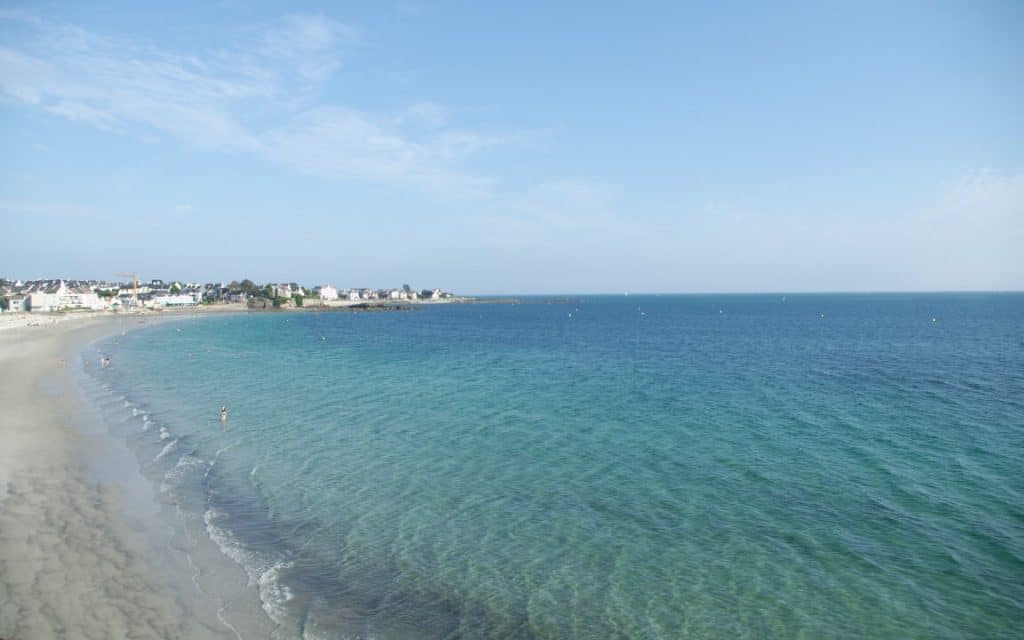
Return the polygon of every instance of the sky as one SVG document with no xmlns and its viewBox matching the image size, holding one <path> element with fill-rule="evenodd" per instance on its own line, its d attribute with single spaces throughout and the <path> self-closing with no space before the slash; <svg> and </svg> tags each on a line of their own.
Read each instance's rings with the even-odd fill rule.
<svg viewBox="0 0 1024 640">
<path fill-rule="evenodd" d="M 410 285 L 471 293 L 728 292 L 1022 290 L 1024 282 L 1024 2 L 692 3 L 227 2 L 0 3 L 0 277 L 113 279 L 117 273 L 201 282 L 243 279 L 368 287 Z"/>
</svg>

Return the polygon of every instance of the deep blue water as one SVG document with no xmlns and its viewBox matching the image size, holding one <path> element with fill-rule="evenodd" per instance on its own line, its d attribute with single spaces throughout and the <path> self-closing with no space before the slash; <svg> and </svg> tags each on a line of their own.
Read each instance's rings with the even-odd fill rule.
<svg viewBox="0 0 1024 640">
<path fill-rule="evenodd" d="M 524 299 L 522 304 L 441 305 L 397 313 L 251 314 L 176 321 L 139 330 L 101 346 L 115 362 L 95 375 L 147 414 L 146 428 L 129 437 L 163 496 L 246 568 L 282 636 L 392 638 L 1018 638 L 1024 615 L 1024 294 L 889 294 L 883 295 L 643 296 Z M 230 409 L 225 426 L 217 418 L 222 403 Z"/>
</svg>

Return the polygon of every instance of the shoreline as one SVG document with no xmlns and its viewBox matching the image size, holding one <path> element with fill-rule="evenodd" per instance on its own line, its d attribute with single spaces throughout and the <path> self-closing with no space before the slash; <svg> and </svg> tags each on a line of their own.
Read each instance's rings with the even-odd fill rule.
<svg viewBox="0 0 1024 640">
<path fill-rule="evenodd" d="M 91 345 L 122 330 L 118 315 L 78 316 L 51 325 L 16 327 L 0 332 L 0 365 L 9 373 L 0 389 L 4 418 L 0 427 L 0 638 L 25 640 L 59 637 L 73 631 L 80 637 L 190 638 L 241 638 L 237 628 L 222 617 L 226 605 L 199 589 L 199 570 L 189 571 L 192 558 L 186 553 L 176 558 L 173 536 L 149 481 L 145 479 L 125 441 L 113 434 L 83 386 L 83 355 Z M 243 626 L 253 638 L 267 635 L 267 626 L 254 619 Z M 153 325 L 133 323 L 129 330 Z M 225 575 L 218 578 L 231 583 L 235 576 Z M 181 316 L 173 312 L 166 320 Z"/>
<path fill-rule="evenodd" d="M 227 304 L 212 306 L 179 307 L 168 309 L 124 312 L 102 311 L 15 312 L 8 312 L 0 315 L 0 333 L 25 328 L 38 328 L 71 323 L 76 325 L 87 320 L 106 320 L 115 323 L 132 319 L 148 321 L 170 316 L 174 317 L 192 315 L 207 315 L 230 314 L 252 311 L 241 304 Z"/>
<path fill-rule="evenodd" d="M 46 327 L 71 322 L 80 322 L 85 320 L 104 319 L 123 321 L 134 319 L 144 322 L 168 317 L 199 316 L 245 313 L 280 313 L 402 311 L 411 310 L 417 307 L 458 304 L 498 304 L 519 303 L 517 298 L 456 297 L 452 299 L 432 300 L 395 300 L 381 299 L 352 301 L 348 300 L 337 300 L 301 307 L 263 308 L 251 307 L 246 303 L 224 303 L 126 311 L 100 311 L 78 310 L 47 312 L 7 312 L 0 314 L 0 332 L 30 327 Z"/>
<path fill-rule="evenodd" d="M 271 613 L 263 594 L 265 575 L 253 577 L 252 568 L 237 559 L 211 531 L 212 522 L 181 522 L 182 512 L 161 497 L 163 489 L 144 469 L 147 462 L 125 436 L 139 430 L 148 416 L 121 395 L 127 390 L 109 389 L 88 371 L 105 342 L 118 334 L 185 319 L 263 312 L 239 304 L 179 308 L 139 313 L 86 312 L 4 314 L 0 319 L 0 366 L 10 373 L 11 382 L 0 386 L 0 401 L 5 417 L 0 427 L 0 640 L 61 637 L 74 628 L 84 637 L 221 638 L 232 640 L 289 633 Z M 388 311 L 396 303 L 380 300 L 369 309 L 309 307 L 279 310 L 287 312 L 348 311 Z M 469 301 L 420 302 L 424 306 Z"/>
</svg>

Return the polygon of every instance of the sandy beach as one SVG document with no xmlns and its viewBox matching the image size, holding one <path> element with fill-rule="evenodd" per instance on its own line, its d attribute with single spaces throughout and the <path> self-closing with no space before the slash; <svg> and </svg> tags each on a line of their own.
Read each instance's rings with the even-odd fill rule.
<svg viewBox="0 0 1024 640">
<path fill-rule="evenodd" d="M 116 449 L 75 382 L 74 367 L 83 365 L 77 353 L 89 343 L 120 328 L 118 318 L 101 316 L 12 328 L 0 333 L 0 366 L 4 371 L 0 394 L 3 418 L 0 422 L 0 638 L 26 640 L 49 638 L 236 638 L 238 634 L 217 620 L 216 609 L 205 605 L 173 571 L 155 568 L 152 535 L 147 540 L 137 523 L 131 523 L 122 506 L 133 469 L 126 463 L 124 486 L 98 477 L 96 462 Z"/>
</svg>

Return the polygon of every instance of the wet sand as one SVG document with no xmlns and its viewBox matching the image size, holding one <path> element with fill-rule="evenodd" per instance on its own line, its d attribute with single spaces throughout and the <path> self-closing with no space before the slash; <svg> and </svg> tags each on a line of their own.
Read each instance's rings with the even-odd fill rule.
<svg viewBox="0 0 1024 640">
<path fill-rule="evenodd" d="M 0 332 L 0 513 L 0 638 L 26 640 L 49 638 L 237 638 L 237 634 L 217 620 L 217 610 L 183 586 L 180 577 L 165 568 L 157 569 L 152 548 L 155 542 L 126 517 L 124 486 L 102 479 L 94 468 L 114 446 L 75 381 L 74 367 L 82 367 L 78 352 L 90 342 L 120 329 L 118 318 L 97 317 L 44 326 L 24 326 Z"/>
</svg>

